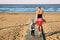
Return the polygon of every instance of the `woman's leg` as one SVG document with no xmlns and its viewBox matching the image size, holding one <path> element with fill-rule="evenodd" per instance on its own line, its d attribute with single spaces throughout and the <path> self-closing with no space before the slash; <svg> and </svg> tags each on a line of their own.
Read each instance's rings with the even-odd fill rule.
<svg viewBox="0 0 60 40">
<path fill-rule="evenodd" d="M 38 28 L 39 32 L 40 30 L 40 25 Z"/>
<path fill-rule="evenodd" d="M 41 26 L 40 27 L 39 25 L 38 30 L 41 31 Z"/>
</svg>

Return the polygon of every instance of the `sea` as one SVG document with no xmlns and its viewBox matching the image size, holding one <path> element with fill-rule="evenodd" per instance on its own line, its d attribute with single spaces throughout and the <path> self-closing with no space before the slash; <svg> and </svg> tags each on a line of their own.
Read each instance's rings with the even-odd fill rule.
<svg viewBox="0 0 60 40">
<path fill-rule="evenodd" d="M 60 4 L 0 4 L 0 12 L 36 12 L 38 6 L 40 6 L 43 11 L 48 12 L 60 12 Z"/>
</svg>

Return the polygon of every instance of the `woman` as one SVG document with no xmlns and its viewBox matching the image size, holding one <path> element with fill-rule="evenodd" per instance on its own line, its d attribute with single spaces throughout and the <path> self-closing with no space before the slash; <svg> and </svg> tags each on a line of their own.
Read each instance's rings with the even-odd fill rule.
<svg viewBox="0 0 60 40">
<path fill-rule="evenodd" d="M 42 23 L 45 22 L 47 22 L 42 18 L 46 17 L 44 15 L 43 9 L 42 11 L 41 7 L 37 7 L 36 16 L 36 23 L 38 27 L 39 32 L 41 29 Z"/>
</svg>

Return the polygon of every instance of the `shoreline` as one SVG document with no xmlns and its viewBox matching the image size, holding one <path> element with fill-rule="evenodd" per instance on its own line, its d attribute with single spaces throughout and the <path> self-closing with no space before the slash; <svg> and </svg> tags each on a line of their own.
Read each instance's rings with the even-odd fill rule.
<svg viewBox="0 0 60 40">
<path fill-rule="evenodd" d="M 37 12 L 0 12 L 0 14 L 3 13 L 16 13 L 20 14 L 24 13 L 22 14 L 27 13 L 31 13 L 29 14 L 33 13 L 31 14 L 35 13 L 34 14 Z M 43 12 L 46 13 L 54 13 L 52 14 L 56 13 L 60 13 L 60 12 Z"/>
</svg>

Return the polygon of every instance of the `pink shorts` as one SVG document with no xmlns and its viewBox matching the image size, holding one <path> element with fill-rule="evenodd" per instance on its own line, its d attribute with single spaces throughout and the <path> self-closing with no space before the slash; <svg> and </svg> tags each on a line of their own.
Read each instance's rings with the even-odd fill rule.
<svg viewBox="0 0 60 40">
<path fill-rule="evenodd" d="M 37 26 L 42 26 L 42 18 L 38 18 L 36 21 Z"/>
</svg>

